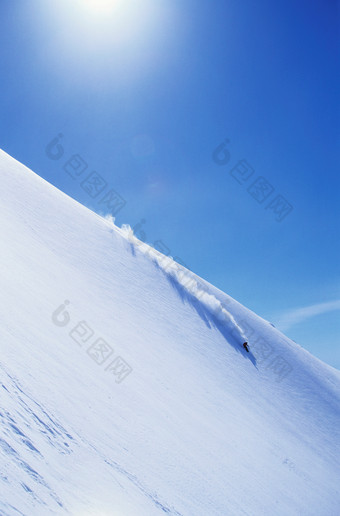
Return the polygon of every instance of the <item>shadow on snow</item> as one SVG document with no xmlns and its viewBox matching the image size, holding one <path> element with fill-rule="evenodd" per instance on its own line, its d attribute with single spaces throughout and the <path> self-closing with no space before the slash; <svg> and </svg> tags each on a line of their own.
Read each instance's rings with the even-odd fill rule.
<svg viewBox="0 0 340 516">
<path fill-rule="evenodd" d="M 187 290 L 185 286 L 181 285 L 175 277 L 160 267 L 156 260 L 153 260 L 155 265 L 165 276 L 182 301 L 184 303 L 188 303 L 196 312 L 205 324 L 210 330 L 214 328 L 220 332 L 229 345 L 230 345 L 238 352 L 251 361 L 253 365 L 257 368 L 255 357 L 251 351 L 247 352 L 243 347 L 243 342 L 239 341 L 234 334 L 231 324 L 227 325 L 222 321 L 219 320 L 203 303 Z"/>
</svg>

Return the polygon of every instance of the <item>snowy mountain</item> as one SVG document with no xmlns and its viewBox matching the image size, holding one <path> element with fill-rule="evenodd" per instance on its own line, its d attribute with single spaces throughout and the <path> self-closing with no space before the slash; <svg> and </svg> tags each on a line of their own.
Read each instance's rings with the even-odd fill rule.
<svg viewBox="0 0 340 516">
<path fill-rule="evenodd" d="M 340 372 L 318 360 L 243 305 L 136 239 L 128 227 L 119 228 L 76 202 L 3 152 L 0 156 L 1 191 L 0 316 L 1 429 L 0 516 L 34 515 L 157 516 L 164 514 L 176 516 L 334 516 L 339 514 L 339 424 Z M 250 343 L 250 354 L 241 346 L 245 339 Z"/>
</svg>

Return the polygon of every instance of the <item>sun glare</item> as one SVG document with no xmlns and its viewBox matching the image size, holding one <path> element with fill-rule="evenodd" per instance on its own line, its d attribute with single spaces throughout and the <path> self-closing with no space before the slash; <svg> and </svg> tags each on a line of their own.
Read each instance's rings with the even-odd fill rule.
<svg viewBox="0 0 340 516">
<path fill-rule="evenodd" d="M 94 13 L 105 14 L 107 14 L 113 12 L 118 6 L 120 0 L 82 0 L 81 2 L 84 6 L 86 8 Z"/>
</svg>

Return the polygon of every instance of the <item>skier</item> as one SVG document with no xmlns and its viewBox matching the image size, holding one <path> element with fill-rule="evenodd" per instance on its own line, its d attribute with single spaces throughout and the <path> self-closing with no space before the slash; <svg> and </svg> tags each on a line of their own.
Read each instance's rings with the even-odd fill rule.
<svg viewBox="0 0 340 516">
<path fill-rule="evenodd" d="M 249 351 L 249 349 L 248 344 L 249 343 L 245 342 L 244 341 L 243 346 L 248 353 Z"/>
</svg>

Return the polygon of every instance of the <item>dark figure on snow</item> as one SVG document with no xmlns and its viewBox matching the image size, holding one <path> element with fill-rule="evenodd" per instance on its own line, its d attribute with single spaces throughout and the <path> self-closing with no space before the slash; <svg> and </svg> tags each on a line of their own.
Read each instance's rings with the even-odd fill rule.
<svg viewBox="0 0 340 516">
<path fill-rule="evenodd" d="M 249 343 L 245 342 L 244 341 L 243 346 L 248 353 L 249 351 L 249 349 L 248 344 Z"/>
</svg>

